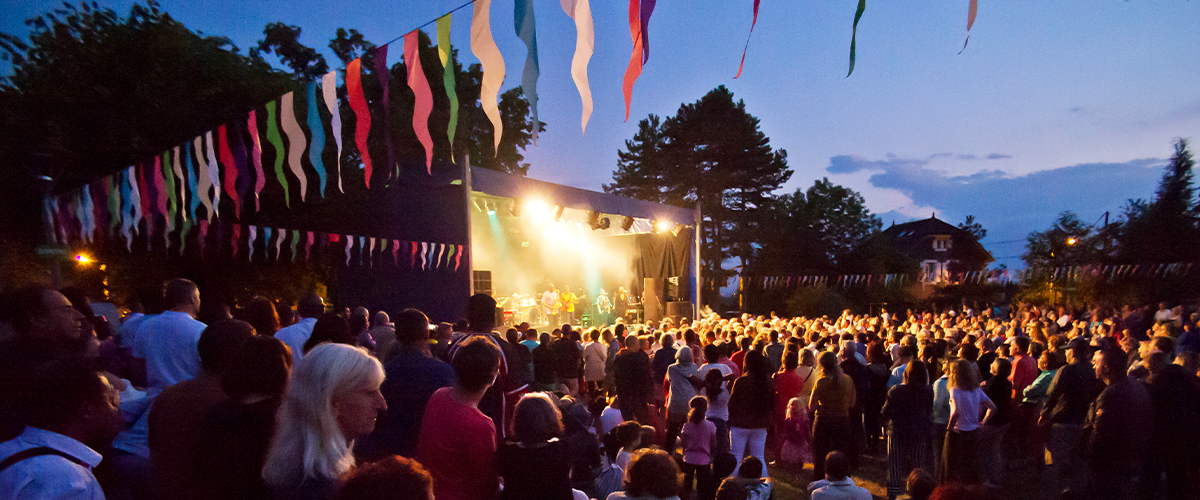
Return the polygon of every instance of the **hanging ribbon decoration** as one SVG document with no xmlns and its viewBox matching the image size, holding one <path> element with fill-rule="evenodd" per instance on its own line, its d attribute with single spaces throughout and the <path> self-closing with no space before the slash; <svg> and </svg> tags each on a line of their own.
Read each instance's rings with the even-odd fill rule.
<svg viewBox="0 0 1200 500">
<path fill-rule="evenodd" d="M 455 259 L 455 271 L 458 271 L 463 253 L 463 245 L 457 245 L 457 251 Z"/>
<path fill-rule="evenodd" d="M 175 220 L 178 210 L 178 205 L 176 197 L 176 186 L 174 170 L 171 165 L 171 156 L 169 150 L 162 154 L 163 159 L 162 166 L 162 175 L 165 182 L 165 189 L 167 196 L 166 229 L 164 232 L 164 239 L 168 233 L 173 231 L 175 227 Z"/>
<path fill-rule="evenodd" d="M 235 213 L 235 217 L 240 218 L 240 204 L 236 187 L 236 183 L 239 172 L 233 154 L 229 145 L 227 125 L 221 124 L 218 129 L 219 152 L 221 161 L 224 165 L 225 169 L 224 186 L 229 199 L 234 203 Z"/>
<path fill-rule="evenodd" d="M 285 202 L 285 206 L 290 208 L 290 198 L 288 184 L 283 170 L 284 154 L 282 139 L 280 135 L 276 117 L 276 107 L 280 101 L 271 101 L 266 105 L 267 115 L 267 138 L 274 148 L 274 169 L 277 180 L 283 189 Z"/>
<path fill-rule="evenodd" d="M 154 160 L 152 176 L 156 194 L 157 208 L 159 213 L 163 218 L 163 223 L 164 233 L 167 233 L 167 227 L 172 224 L 168 217 L 167 202 L 168 199 L 163 168 L 162 156 L 156 156 Z M 150 168 L 149 162 L 146 167 Z"/>
<path fill-rule="evenodd" d="M 420 242 L 421 252 L 421 266 L 422 270 L 427 270 L 428 260 L 426 255 L 429 250 L 429 244 L 426 242 Z"/>
<path fill-rule="evenodd" d="M 307 231 L 307 236 L 305 248 L 305 261 L 307 262 L 310 258 L 310 254 L 311 248 L 315 241 L 315 234 L 311 231 Z"/>
<path fill-rule="evenodd" d="M 198 226 L 199 226 L 198 239 L 198 243 L 199 247 L 200 257 L 203 258 L 205 250 L 207 235 L 209 226 L 209 222 L 206 220 L 200 220 Z"/>
<path fill-rule="evenodd" d="M 521 83 L 522 90 L 530 106 L 532 118 L 532 142 L 536 147 L 538 138 L 539 126 L 537 106 L 538 100 L 536 89 L 537 80 L 540 73 L 538 58 L 535 15 L 533 7 L 533 0 L 514 0 L 514 26 L 518 37 L 527 46 L 527 57 L 523 71 Z"/>
<path fill-rule="evenodd" d="M 739 78 L 743 71 L 745 57 L 748 50 L 748 45 L 756 24 L 760 5 L 760 0 L 754 0 L 753 5 L 753 18 L 750 32 L 748 35 L 741 60 L 739 64 L 739 68 L 737 73 L 734 78 L 735 79 Z"/>
<path fill-rule="evenodd" d="M 480 106 L 493 125 L 494 131 L 494 144 L 495 154 L 498 155 L 498 148 L 503 132 L 503 127 L 498 106 L 498 93 L 505 76 L 505 70 L 503 58 L 492 36 L 490 25 L 490 8 L 491 0 L 475 0 L 473 7 L 473 14 L 471 30 L 471 48 L 472 52 L 480 62 L 483 70 L 480 95 Z"/>
<path fill-rule="evenodd" d="M 331 132 L 335 141 L 337 150 L 337 158 L 335 162 L 337 175 L 337 185 L 340 192 L 344 193 L 341 174 L 342 132 L 342 126 L 336 93 L 337 74 L 334 70 L 322 76 L 322 86 L 323 98 L 327 109 L 331 115 Z"/>
<path fill-rule="evenodd" d="M 415 261 L 417 253 L 418 246 L 418 242 L 413 241 L 415 242 L 411 242 L 410 265 L 410 267 L 415 269 Z"/>
<path fill-rule="evenodd" d="M 400 245 L 399 240 L 392 240 L 392 253 L 394 265 L 399 266 L 398 256 L 398 252 Z"/>
<path fill-rule="evenodd" d="M 311 136 L 309 148 L 309 159 L 318 176 L 319 188 L 318 194 L 323 199 L 326 186 L 326 171 L 322 159 L 323 152 L 325 144 L 324 129 L 317 106 L 316 82 L 310 82 L 307 86 L 307 122 Z"/>
<path fill-rule="evenodd" d="M 298 254 L 297 248 L 299 240 L 299 230 L 293 229 L 291 233 L 291 242 L 290 246 L 291 256 L 291 262 L 295 262 L 296 258 Z"/>
<path fill-rule="evenodd" d="M 577 32 L 576 47 L 572 61 L 571 74 L 580 95 L 582 104 L 581 125 L 582 133 L 586 134 L 586 127 L 593 109 L 593 105 L 587 73 L 587 67 L 594 50 L 594 29 L 589 0 L 561 0 L 561 5 L 568 16 L 574 20 Z"/>
<path fill-rule="evenodd" d="M 299 189 L 301 200 L 305 201 L 307 188 L 307 179 L 301 162 L 307 139 L 295 116 L 294 103 L 294 92 L 288 92 L 281 97 L 281 126 L 288 141 L 288 163 L 291 171 L 299 182 Z"/>
<path fill-rule="evenodd" d="M 358 236 L 358 243 L 359 265 L 362 265 L 365 259 L 370 257 L 367 253 L 366 242 L 366 238 L 362 236 Z"/>
<path fill-rule="evenodd" d="M 259 136 L 256 115 L 256 111 L 252 110 L 248 113 L 247 126 L 252 142 L 252 159 L 256 174 L 255 179 L 254 191 L 255 197 L 255 211 L 260 210 L 260 194 L 265 185 L 266 180 L 262 165 L 262 146 Z"/>
<path fill-rule="evenodd" d="M 246 147 L 242 130 L 243 124 L 239 121 L 234 121 L 231 127 L 233 138 L 231 145 L 234 163 L 238 173 L 238 177 L 241 181 L 236 189 L 237 195 L 235 202 L 235 213 L 240 219 L 240 205 L 248 198 L 250 187 L 249 154 Z"/>
<path fill-rule="evenodd" d="M 139 225 L 146 216 L 148 212 L 148 195 L 143 196 L 145 183 L 140 169 L 135 166 L 129 168 L 131 189 L 132 207 L 134 211 L 133 218 L 133 230 L 134 234 L 140 233 Z"/>
<path fill-rule="evenodd" d="M 238 243 L 240 242 L 241 224 L 232 224 L 232 228 L 230 241 L 231 253 L 232 258 L 237 259 L 239 247 Z"/>
<path fill-rule="evenodd" d="M 431 165 L 433 153 L 433 144 L 428 127 L 428 120 L 433 108 L 432 92 L 422 68 L 418 52 L 418 40 L 419 30 L 414 30 L 404 36 L 403 56 L 407 70 L 407 83 L 413 91 L 415 100 L 412 121 L 413 129 L 425 150 L 426 156 L 427 173 L 431 176 Z"/>
<path fill-rule="evenodd" d="M 351 247 L 352 249 L 354 243 L 354 239 L 351 235 L 346 235 L 345 258 L 345 263 L 348 267 L 349 265 L 351 251 Z"/>
<path fill-rule="evenodd" d="M 643 66 L 648 60 L 649 51 L 648 32 L 648 22 L 655 6 L 656 0 L 630 0 L 628 16 L 633 47 L 631 59 L 626 71 L 623 82 L 623 93 L 625 98 L 626 110 L 625 121 L 628 121 L 632 96 L 633 86 L 641 74 Z"/>
<path fill-rule="evenodd" d="M 283 242 L 287 234 L 287 230 L 281 228 L 276 231 L 277 236 L 275 242 L 275 257 L 277 261 L 282 260 L 282 255 L 281 251 Z"/>
<path fill-rule="evenodd" d="M 183 154 L 186 168 L 187 182 L 191 196 L 188 207 L 189 217 L 184 219 L 189 222 L 197 220 L 196 210 L 202 202 L 204 198 L 204 194 L 199 189 L 198 185 L 199 171 L 192 163 L 194 156 L 192 148 L 193 143 L 185 143 Z M 198 137 L 195 143 L 199 143 Z"/>
<path fill-rule="evenodd" d="M 264 260 L 270 260 L 270 244 L 272 240 L 272 228 L 268 227 L 264 227 Z"/>
<path fill-rule="evenodd" d="M 436 261 L 435 268 L 441 268 L 442 263 L 442 259 L 445 254 L 446 248 L 446 244 L 438 243 L 438 253 Z"/>
<path fill-rule="evenodd" d="M 849 70 L 847 75 L 847 79 L 852 73 L 855 65 L 856 53 L 856 33 L 858 24 L 865 10 L 865 4 L 866 0 L 859 0 L 859 1 L 854 20 L 852 34 L 852 42 L 851 46 Z"/>
<path fill-rule="evenodd" d="M 119 185 L 121 172 L 119 171 L 112 176 L 104 178 L 103 181 L 108 192 L 108 198 L 107 202 L 109 214 L 109 234 L 115 236 L 122 217 L 120 213 L 122 200 L 121 199 L 120 192 L 117 186 Z"/>
<path fill-rule="evenodd" d="M 348 63 L 346 70 L 346 86 L 350 105 L 356 116 L 356 124 L 355 139 L 363 165 L 365 185 L 369 188 L 373 169 L 367 145 L 370 125 L 370 113 L 365 100 L 361 83 L 361 57 Z"/>
<path fill-rule="evenodd" d="M 213 188 L 212 209 L 208 216 L 207 220 L 211 223 L 213 216 L 219 216 L 219 205 L 221 189 L 220 180 L 220 173 L 214 148 L 214 143 L 211 130 L 206 133 L 206 138 L 207 170 L 210 182 Z"/>
<path fill-rule="evenodd" d="M 382 93 L 383 115 L 383 132 L 387 155 L 385 169 L 390 179 L 394 168 L 398 177 L 398 169 L 394 159 L 393 148 L 390 131 L 390 114 L 389 69 L 387 64 L 388 44 L 374 48 L 374 73 L 379 81 Z"/>
<path fill-rule="evenodd" d="M 248 228 L 248 260 L 253 261 L 255 245 L 254 244 L 257 237 L 257 227 L 251 224 Z"/>
<path fill-rule="evenodd" d="M 455 68 L 451 59 L 452 53 L 452 47 L 450 41 L 450 32 L 452 15 L 448 13 L 437 20 L 437 33 L 439 58 L 443 69 L 443 85 L 449 100 L 449 118 L 447 130 L 447 136 L 449 141 L 452 163 L 453 161 L 453 146 L 457 125 L 459 106 L 456 89 L 455 78 Z"/>
<path fill-rule="evenodd" d="M 961 54 L 968 45 L 970 36 L 970 31 L 976 18 L 977 10 L 977 0 L 970 0 L 969 5 L 968 16 L 967 35 L 962 48 L 958 54 Z"/>
<path fill-rule="evenodd" d="M 187 181 L 180 160 L 181 155 L 181 149 L 178 145 L 173 148 L 173 163 L 172 167 L 175 180 L 171 181 L 177 186 L 177 213 L 181 215 L 184 220 L 187 220 L 186 210 L 187 204 L 186 198 L 187 188 Z M 183 148 L 182 154 L 186 154 L 186 148 Z"/>
<path fill-rule="evenodd" d="M 373 256 L 376 242 L 376 238 L 372 237 L 369 240 L 369 249 L 367 253 L 368 264 L 373 268 Z"/>
</svg>

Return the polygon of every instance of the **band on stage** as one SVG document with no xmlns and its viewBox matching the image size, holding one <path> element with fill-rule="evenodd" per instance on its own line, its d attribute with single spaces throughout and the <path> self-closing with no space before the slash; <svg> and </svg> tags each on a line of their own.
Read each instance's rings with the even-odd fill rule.
<svg viewBox="0 0 1200 500">
<path fill-rule="evenodd" d="M 639 321 L 642 314 L 642 305 L 638 297 L 621 285 L 611 296 L 602 287 L 594 297 L 589 296 L 586 290 L 581 287 L 562 286 L 560 289 L 550 282 L 542 293 L 527 294 L 520 290 L 510 295 L 497 298 L 497 304 L 503 311 L 503 323 L 507 325 L 516 325 L 526 322 L 534 326 L 558 326 L 564 324 L 588 327 L 610 325 L 614 323 L 617 317 L 623 317 L 628 321 Z"/>
</svg>

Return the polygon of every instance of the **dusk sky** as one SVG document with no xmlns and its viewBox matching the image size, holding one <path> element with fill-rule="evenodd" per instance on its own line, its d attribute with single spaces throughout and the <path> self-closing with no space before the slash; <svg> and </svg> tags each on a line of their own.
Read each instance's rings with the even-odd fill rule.
<svg viewBox="0 0 1200 500">
<path fill-rule="evenodd" d="M 1176 137 L 1200 138 L 1200 2 L 1180 0 L 981 1 L 969 46 L 959 55 L 965 37 L 968 0 L 930 2 L 869 0 L 858 31 L 856 69 L 846 78 L 855 0 L 763 0 L 741 79 L 733 79 L 750 26 L 752 0 L 659 0 L 649 26 L 650 58 L 635 88 L 629 122 L 625 122 L 620 84 L 631 51 L 626 1 L 592 0 L 597 45 L 588 70 L 595 106 L 586 135 L 580 136 L 580 100 L 569 72 L 576 30 L 557 0 L 535 0 L 541 77 L 538 82 L 540 119 L 547 124 L 538 146 L 525 150 L 530 177 L 595 190 L 611 180 L 618 152 L 648 114 L 673 115 L 681 103 L 695 101 L 717 85 L 725 85 L 757 116 L 773 147 L 786 149 L 794 174 L 785 191 L 806 188 L 823 176 L 862 192 L 871 211 L 882 215 L 885 225 L 932 215 L 956 224 L 971 213 L 990 231 L 983 243 L 1001 263 L 1018 268 L 1026 234 L 1047 228 L 1061 210 L 1073 210 L 1090 223 L 1109 210 L 1116 216 L 1126 199 L 1152 196 Z M 262 37 L 263 26 L 276 20 L 303 28 L 302 41 L 337 62 L 326 46 L 338 27 L 356 28 L 375 44 L 394 39 L 462 4 L 465 0 L 332 1 L 162 1 L 163 8 L 191 29 L 229 37 L 244 51 Z M 506 63 L 505 89 L 518 85 L 526 51 L 513 29 L 511 0 L 494 0 L 491 26 Z M 61 4 L 45 0 L 0 0 L 0 31 L 24 36 L 23 20 Z M 476 61 L 469 48 L 470 6 L 455 13 L 452 40 L 464 65 Z M 125 14 L 131 1 L 100 1 Z M 390 54 L 393 63 L 401 59 L 398 45 Z"/>
</svg>

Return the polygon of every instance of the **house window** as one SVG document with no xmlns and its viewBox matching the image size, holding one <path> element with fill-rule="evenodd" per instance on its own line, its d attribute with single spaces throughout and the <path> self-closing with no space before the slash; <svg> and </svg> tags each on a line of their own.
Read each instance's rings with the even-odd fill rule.
<svg viewBox="0 0 1200 500">
<path fill-rule="evenodd" d="M 939 262 L 931 260 L 923 261 L 923 267 L 925 275 L 925 280 L 932 283 L 938 281 L 940 277 L 940 267 Z"/>
<path fill-rule="evenodd" d="M 935 251 L 943 252 L 948 250 L 951 246 L 951 240 L 949 236 L 934 236 L 933 247 Z"/>
</svg>

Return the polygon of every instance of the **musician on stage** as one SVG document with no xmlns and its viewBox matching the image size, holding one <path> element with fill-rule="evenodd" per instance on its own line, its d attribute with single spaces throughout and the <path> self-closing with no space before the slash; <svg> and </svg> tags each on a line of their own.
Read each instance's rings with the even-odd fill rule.
<svg viewBox="0 0 1200 500">
<path fill-rule="evenodd" d="M 630 302 L 630 295 L 628 291 L 627 292 L 623 286 L 618 288 L 614 303 L 614 307 L 617 317 L 627 317 L 628 306 Z"/>
<path fill-rule="evenodd" d="M 570 291 L 569 286 L 564 286 L 564 290 L 559 295 L 559 301 L 561 316 L 560 320 L 564 323 L 574 325 L 574 321 L 575 305 L 578 301 L 578 297 Z"/>
<path fill-rule="evenodd" d="M 613 306 L 609 299 L 608 295 L 604 289 L 600 289 L 599 294 L 595 302 L 595 307 L 597 315 L 597 325 L 605 326 L 611 323 L 611 315 L 613 310 Z"/>
<path fill-rule="evenodd" d="M 556 327 L 559 321 L 559 313 L 560 307 L 559 298 L 559 294 L 553 283 L 549 283 L 549 287 L 542 295 L 541 302 L 544 316 L 548 323 L 552 327 Z"/>
</svg>

